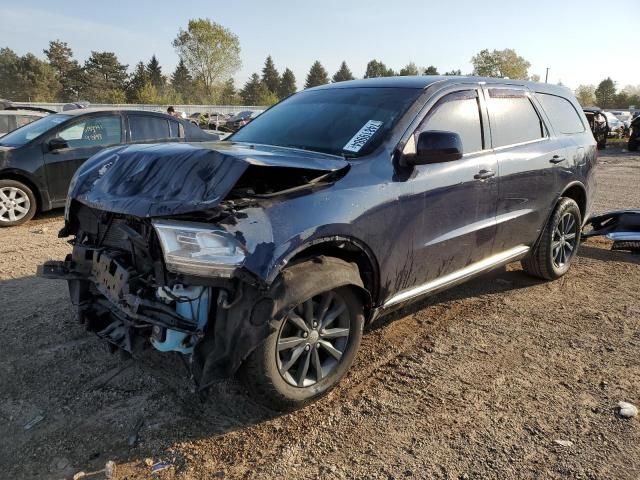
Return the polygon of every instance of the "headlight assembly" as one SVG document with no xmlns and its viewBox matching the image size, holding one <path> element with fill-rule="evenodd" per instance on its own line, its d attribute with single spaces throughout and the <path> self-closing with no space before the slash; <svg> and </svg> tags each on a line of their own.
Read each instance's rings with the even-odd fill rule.
<svg viewBox="0 0 640 480">
<path fill-rule="evenodd" d="M 153 225 L 159 237 L 167 269 L 171 272 L 198 275 L 213 275 L 227 277 L 231 276 L 233 271 L 244 264 L 245 253 L 242 247 L 233 236 L 222 230 L 206 225 L 188 222 L 160 221 L 152 221 Z"/>
</svg>

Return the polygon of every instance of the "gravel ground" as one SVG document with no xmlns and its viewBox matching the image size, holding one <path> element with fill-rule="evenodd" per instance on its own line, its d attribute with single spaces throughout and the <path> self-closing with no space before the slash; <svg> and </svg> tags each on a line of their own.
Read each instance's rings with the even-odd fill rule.
<svg viewBox="0 0 640 480">
<path fill-rule="evenodd" d="M 0 478 L 66 479 L 83 470 L 93 478 L 105 478 L 105 463 L 115 461 L 114 478 L 150 478 L 153 462 L 167 462 L 155 478 L 444 478 L 535 478 L 640 479 L 640 418 L 622 420 L 614 412 L 619 400 L 640 404 L 640 298 L 640 256 L 610 251 L 607 240 L 591 240 L 582 245 L 577 263 L 563 279 L 548 283 L 528 278 L 516 264 L 434 297 L 379 322 L 369 329 L 351 372 L 332 394 L 305 409 L 280 416 L 251 401 L 234 381 L 218 384 L 205 404 L 192 394 L 179 359 L 150 352 L 135 363 L 107 353 L 102 344 L 74 321 L 64 284 L 33 277 L 37 265 L 48 259 L 62 259 L 71 248 L 55 235 L 63 223 L 59 210 L 19 228 L 0 230 Z M 601 158 L 596 211 L 625 207 L 640 208 L 640 156 L 609 149 Z M 136 429 L 140 435 L 133 447 L 128 443 Z"/>
</svg>

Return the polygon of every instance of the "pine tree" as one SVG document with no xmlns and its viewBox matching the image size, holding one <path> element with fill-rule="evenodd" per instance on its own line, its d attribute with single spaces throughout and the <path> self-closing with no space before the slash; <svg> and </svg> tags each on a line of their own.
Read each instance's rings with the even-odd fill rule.
<svg viewBox="0 0 640 480">
<path fill-rule="evenodd" d="M 419 75 L 419 71 L 417 66 L 416 66 L 414 62 L 411 62 L 408 64 L 400 70 L 399 75 L 402 76 L 414 76 Z"/>
<path fill-rule="evenodd" d="M 131 76 L 127 89 L 127 98 L 129 102 L 134 103 L 145 103 L 140 101 L 141 93 L 146 84 L 150 82 L 146 67 L 143 62 L 139 62 L 136 66 Z"/>
<path fill-rule="evenodd" d="M 266 58 L 262 73 L 262 81 L 268 90 L 272 93 L 277 94 L 279 88 L 280 82 L 280 76 L 274 64 L 272 57 L 270 55 Z"/>
<path fill-rule="evenodd" d="M 286 68 L 282 75 L 278 91 L 278 98 L 283 99 L 297 92 L 296 79 L 294 73 L 288 68 Z"/>
<path fill-rule="evenodd" d="M 233 78 L 231 78 L 224 83 L 221 90 L 220 95 L 220 103 L 224 105 L 236 105 L 238 101 L 238 96 L 235 88 L 235 84 Z"/>
<path fill-rule="evenodd" d="M 159 91 L 164 87 L 165 83 L 165 79 L 162 73 L 162 69 L 157 58 L 154 53 L 151 58 L 146 67 L 147 72 L 150 83 Z"/>
<path fill-rule="evenodd" d="M 326 70 L 318 60 L 316 60 L 311 67 L 306 79 L 305 85 L 305 89 L 329 83 L 329 78 L 328 74 Z"/>
<path fill-rule="evenodd" d="M 432 65 L 428 67 L 427 67 L 424 72 L 424 75 L 439 75 L 439 73 L 436 67 Z"/>
<path fill-rule="evenodd" d="M 267 88 L 261 80 L 260 76 L 255 72 L 246 83 L 240 93 L 240 95 L 245 105 L 260 105 L 263 101 L 270 93 Z"/>
<path fill-rule="evenodd" d="M 84 67 L 85 74 L 84 79 L 84 88 L 83 92 L 87 100 L 97 103 L 120 103 L 126 99 L 125 90 L 128 77 L 127 70 L 128 66 L 120 63 L 114 52 L 97 52 L 93 51 L 89 59 L 86 60 Z"/>
<path fill-rule="evenodd" d="M 51 66 L 55 72 L 56 77 L 59 82 L 61 87 L 56 96 L 56 100 L 65 102 L 79 99 L 79 95 L 82 84 L 82 70 L 78 62 L 73 58 L 73 54 L 71 49 L 66 42 L 59 40 L 49 41 L 49 49 L 43 50 Z"/>
<path fill-rule="evenodd" d="M 347 65 L 345 61 L 343 61 L 338 71 L 334 74 L 332 79 L 333 83 L 344 81 L 353 80 L 354 77 L 351 71 Z"/>
<path fill-rule="evenodd" d="M 190 101 L 193 95 L 193 80 L 187 67 L 182 59 L 181 59 L 176 68 L 171 76 L 171 84 L 176 94 L 179 95 L 183 102 L 187 102 Z"/>
<path fill-rule="evenodd" d="M 374 59 L 369 62 L 367 66 L 364 78 L 390 77 L 395 75 L 394 69 L 387 68 L 385 64 L 381 62 Z"/>
</svg>

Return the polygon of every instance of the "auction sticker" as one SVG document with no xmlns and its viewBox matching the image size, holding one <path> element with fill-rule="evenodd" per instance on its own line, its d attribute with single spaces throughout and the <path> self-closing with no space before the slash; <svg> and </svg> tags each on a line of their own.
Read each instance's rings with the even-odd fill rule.
<svg viewBox="0 0 640 480">
<path fill-rule="evenodd" d="M 373 120 L 369 120 L 349 141 L 343 148 L 343 150 L 358 153 L 361 149 L 371 138 L 379 129 L 383 123 L 382 121 Z"/>
</svg>

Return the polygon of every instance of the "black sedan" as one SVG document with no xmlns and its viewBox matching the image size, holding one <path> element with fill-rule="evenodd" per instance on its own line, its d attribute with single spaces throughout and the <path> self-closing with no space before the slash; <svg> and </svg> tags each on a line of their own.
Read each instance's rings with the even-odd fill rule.
<svg viewBox="0 0 640 480">
<path fill-rule="evenodd" d="M 132 110 L 78 109 L 47 116 L 13 131 L 0 139 L 0 227 L 15 226 L 30 220 L 37 211 L 44 211 L 64 206 L 70 181 L 77 168 L 87 159 L 105 147 L 132 143 L 189 141 L 193 142 L 217 140 L 217 136 L 205 132 L 188 122 L 162 113 Z"/>
</svg>

